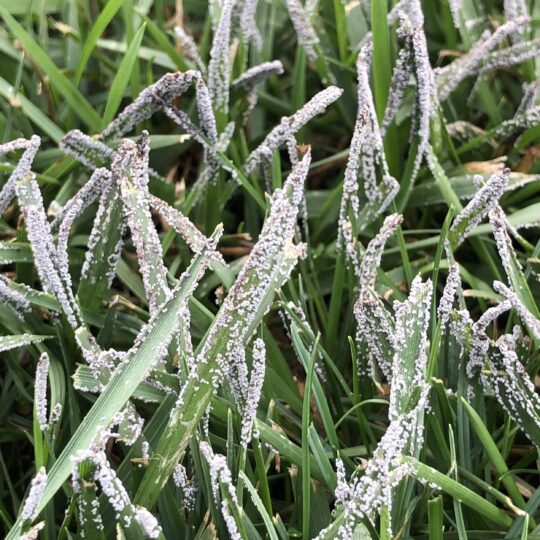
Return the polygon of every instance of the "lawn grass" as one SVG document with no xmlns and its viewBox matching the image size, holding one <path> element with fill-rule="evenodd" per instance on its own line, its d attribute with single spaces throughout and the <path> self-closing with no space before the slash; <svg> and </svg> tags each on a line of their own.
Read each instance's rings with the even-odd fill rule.
<svg viewBox="0 0 540 540">
<path fill-rule="evenodd" d="M 149 1 L 119 0 L 99 1 L 49 0 L 42 2 L 0 2 L 0 535 L 5 538 L 330 539 L 540 539 L 540 397 L 536 388 L 540 363 L 540 100 L 540 2 L 536 0 L 370 0 Z"/>
</svg>

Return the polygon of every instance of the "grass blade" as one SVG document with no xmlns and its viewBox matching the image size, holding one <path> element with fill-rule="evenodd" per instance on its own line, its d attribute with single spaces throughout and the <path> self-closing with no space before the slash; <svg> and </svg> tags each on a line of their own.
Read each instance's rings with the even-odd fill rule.
<svg viewBox="0 0 540 540">
<path fill-rule="evenodd" d="M 139 29 L 133 38 L 121 62 L 115 77 L 112 83 L 105 109 L 103 115 L 102 126 L 103 130 L 113 120 L 117 113 L 129 81 L 129 75 L 132 71 L 138 55 L 139 50 L 144 34 L 146 27 L 144 23 Z"/>
<path fill-rule="evenodd" d="M 73 111 L 78 116 L 82 122 L 95 132 L 99 132 L 101 125 L 101 119 L 99 115 L 86 99 L 77 89 L 74 84 L 61 73 L 59 69 L 53 62 L 48 54 L 38 45 L 32 37 L 4 8 L 0 7 L 0 14 L 8 27 L 14 35 L 23 45 L 38 67 L 46 73 L 52 83 L 62 95 Z"/>
<path fill-rule="evenodd" d="M 78 86 L 84 72 L 87 63 L 90 58 L 98 40 L 114 17 L 117 12 L 123 4 L 125 0 L 108 0 L 104 8 L 99 15 L 86 38 L 82 49 L 75 78 L 75 86 Z"/>
</svg>

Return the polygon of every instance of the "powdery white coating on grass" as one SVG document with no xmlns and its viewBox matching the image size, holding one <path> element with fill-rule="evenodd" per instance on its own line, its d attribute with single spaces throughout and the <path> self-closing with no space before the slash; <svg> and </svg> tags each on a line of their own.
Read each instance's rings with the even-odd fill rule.
<svg viewBox="0 0 540 540">
<path fill-rule="evenodd" d="M 200 125 L 203 132 L 212 144 L 213 145 L 217 144 L 218 136 L 217 126 L 212 104 L 210 92 L 203 79 L 200 77 L 197 78 L 195 87 L 196 91 L 196 102 Z"/>
<path fill-rule="evenodd" d="M 256 24 L 256 13 L 259 0 L 244 0 L 236 3 L 240 6 L 241 10 L 239 20 L 240 18 L 240 29 L 242 36 L 246 43 L 251 43 L 258 50 L 260 50 L 262 46 L 262 36 Z"/>
<path fill-rule="evenodd" d="M 141 527 L 144 534 L 149 538 L 158 538 L 161 533 L 161 529 L 157 520 L 146 508 L 142 507 L 138 507 L 135 512 L 135 518 Z"/>
<path fill-rule="evenodd" d="M 100 199 L 93 226 L 88 242 L 84 261 L 81 272 L 81 278 L 86 279 L 93 265 L 95 264 L 93 251 L 101 240 L 103 233 L 103 223 L 108 223 L 111 221 L 116 201 L 120 198 L 118 187 L 119 178 L 115 171 L 115 166 L 113 163 L 113 168 L 112 181 L 104 186 Z M 116 273 L 116 266 L 120 258 L 123 243 L 121 234 L 113 254 L 106 260 L 109 288 Z"/>
<path fill-rule="evenodd" d="M 412 65 L 412 58 L 410 48 L 407 43 L 399 51 L 393 71 L 391 85 L 387 103 L 381 127 L 381 134 L 384 138 L 385 133 L 395 116 L 402 102 L 406 88 L 411 84 L 411 78 L 413 74 Z"/>
<path fill-rule="evenodd" d="M 367 45 L 361 49 L 357 59 L 358 87 L 358 110 L 346 168 L 344 177 L 339 219 L 338 248 L 344 247 L 349 261 L 357 268 L 355 249 L 353 245 L 357 222 L 360 217 L 360 193 L 363 192 L 368 201 L 363 210 L 371 208 L 370 212 L 373 217 L 385 211 L 399 188 L 396 181 L 389 173 L 383 146 L 382 135 L 380 130 L 369 81 L 369 68 L 371 60 L 371 46 Z M 382 184 L 378 184 L 377 169 L 381 170 Z M 363 178 L 363 184 L 362 189 L 358 179 Z"/>
<path fill-rule="evenodd" d="M 60 303 L 69 323 L 74 327 L 78 326 L 78 321 L 80 317 L 80 312 L 71 289 L 71 275 L 59 263 L 57 250 L 54 244 L 49 223 L 46 216 L 40 191 L 33 172 L 18 180 L 16 186 L 16 191 L 26 226 L 27 234 L 33 252 L 35 265 L 44 290 L 55 297 Z"/>
<path fill-rule="evenodd" d="M 530 21 L 530 17 L 520 17 L 511 20 L 500 26 L 492 33 L 484 33 L 481 37 L 472 47 L 469 52 L 463 55 L 444 68 L 436 70 L 436 83 L 439 100 L 445 101 L 449 96 L 465 78 L 477 75 L 483 64 L 489 56 L 489 53 L 509 36 L 526 26 Z"/>
<path fill-rule="evenodd" d="M 49 366 L 49 355 L 45 352 L 40 355 L 36 369 L 34 389 L 34 404 L 38 423 L 41 430 L 44 431 L 48 429 L 47 410 L 47 386 Z"/>
<path fill-rule="evenodd" d="M 115 162 L 115 172 L 121 179 L 120 184 L 124 213 L 131 232 L 131 237 L 137 253 L 137 257 L 151 314 L 155 312 L 172 295 L 167 282 L 167 272 L 163 263 L 163 254 L 160 240 L 152 220 L 149 205 L 148 178 L 148 164 L 149 154 L 148 133 L 144 131 L 136 144 L 127 140 L 123 141 L 118 150 L 118 158 Z"/>
<path fill-rule="evenodd" d="M 201 58 L 199 54 L 197 46 L 191 35 L 186 32 L 183 27 L 178 25 L 174 27 L 174 32 L 180 43 L 180 45 L 185 56 L 196 65 L 197 68 L 203 75 L 206 71 L 206 67 Z"/>
<path fill-rule="evenodd" d="M 317 94 L 312 98 L 302 107 L 291 116 L 282 118 L 279 124 L 271 130 L 260 145 L 254 150 L 249 155 L 244 166 L 244 173 L 249 175 L 264 161 L 270 162 L 274 151 L 284 144 L 294 139 L 294 134 L 313 118 L 326 110 L 328 106 L 338 99 L 344 90 L 334 86 L 330 86 Z"/>
<path fill-rule="evenodd" d="M 104 531 L 104 527 L 100 510 L 99 500 L 95 496 L 90 500 L 80 494 L 85 490 L 91 490 L 95 492 L 96 488 L 95 481 L 95 476 L 97 465 L 96 453 L 92 451 L 89 450 L 85 451 L 79 451 L 72 459 L 72 485 L 74 494 L 78 496 L 77 501 L 79 524 L 81 528 L 81 537 L 85 538 L 84 528 L 91 528 L 100 532 Z M 91 523 L 86 523 L 89 516 Z M 81 477 L 83 470 L 85 477 Z"/>
<path fill-rule="evenodd" d="M 493 286 L 494 290 L 506 298 L 511 303 L 512 307 L 518 314 L 523 322 L 531 332 L 535 339 L 540 339 L 540 322 L 527 308 L 521 301 L 514 291 L 499 281 L 494 281 Z"/>
<path fill-rule="evenodd" d="M 86 480 L 79 478 L 79 465 L 84 462 L 90 462 L 93 466 L 92 479 L 98 483 L 115 512 L 117 521 L 127 528 L 135 525 L 134 520 L 143 534 L 150 538 L 157 538 L 161 533 L 161 529 L 155 517 L 144 508 L 134 506 L 125 488 L 115 472 L 110 466 L 103 451 L 84 450 L 77 453 L 72 459 L 74 488 L 76 492 L 80 491 L 80 482 Z"/>
<path fill-rule="evenodd" d="M 174 484 L 182 490 L 183 498 L 183 503 L 184 509 L 188 512 L 194 509 L 196 500 L 197 486 L 193 479 L 188 478 L 187 471 L 184 465 L 180 464 L 177 464 L 173 472 L 172 476 Z"/>
<path fill-rule="evenodd" d="M 533 106 L 525 111 L 515 115 L 514 118 L 505 121 L 492 130 L 494 138 L 508 138 L 523 130 L 537 126 L 540 122 L 540 105 Z"/>
<path fill-rule="evenodd" d="M 208 86 L 212 102 L 215 110 L 220 112 L 227 113 L 229 104 L 230 68 L 229 61 L 230 36 L 231 32 L 232 0 L 224 0 L 221 9 L 221 14 L 219 23 L 215 31 L 210 54 L 210 59 L 208 69 Z"/>
<path fill-rule="evenodd" d="M 192 223 L 190 219 L 183 214 L 178 210 L 159 198 L 150 194 L 150 204 L 153 210 L 159 214 L 177 233 L 189 246 L 195 253 L 200 253 L 204 248 L 209 246 L 210 240 Z M 220 252 L 214 250 L 211 256 L 214 259 L 225 265 L 226 264 Z"/>
<path fill-rule="evenodd" d="M 291 301 L 286 303 L 286 309 L 280 309 L 278 312 L 289 341 L 292 341 L 292 336 L 290 328 L 293 324 L 297 326 L 299 322 L 303 331 L 306 331 L 313 343 L 316 339 L 316 337 L 305 313 L 302 306 L 298 305 Z M 325 368 L 322 362 L 323 357 L 321 352 L 317 349 L 315 356 L 314 370 L 319 378 L 323 383 L 327 382 L 327 376 L 325 372 Z M 309 352 L 310 356 L 313 352 L 313 347 L 309 346 Z"/>
<path fill-rule="evenodd" d="M 406 10 L 398 12 L 399 22 L 399 33 L 405 40 L 404 47 L 410 51 L 410 59 L 412 72 L 416 83 L 415 104 L 412 115 L 413 123 L 410 131 L 418 138 L 417 152 L 411 173 L 411 179 L 416 179 L 422 161 L 427 154 L 429 147 L 430 123 L 431 116 L 436 113 L 437 106 L 434 74 L 430 63 L 426 38 L 423 27 L 423 15 L 419 0 L 411 0 L 407 3 Z"/>
<path fill-rule="evenodd" d="M 228 382 L 234 399 L 240 408 L 246 400 L 249 388 L 248 375 L 248 370 L 245 353 L 243 346 L 239 346 L 236 348 L 232 349 L 228 355 L 226 364 L 224 368 L 224 373 Z"/>
<path fill-rule="evenodd" d="M 113 150 L 99 140 L 89 136 L 76 129 L 68 132 L 59 143 L 59 147 L 82 163 L 86 166 L 92 169 L 109 163 L 113 156 Z"/>
<path fill-rule="evenodd" d="M 414 26 L 423 26 L 424 22 L 424 17 L 422 8 L 419 0 L 399 0 L 390 11 L 388 14 L 387 20 L 389 24 L 393 24 L 405 14 Z"/>
<path fill-rule="evenodd" d="M 343 467 L 338 465 L 338 487 L 335 494 L 344 511 L 344 522 L 338 533 L 340 538 L 352 538 L 355 523 L 363 518 L 373 519 L 382 506 L 388 507 L 388 514 L 392 515 L 393 490 L 409 472 L 409 468 L 398 461 L 401 455 L 410 453 L 422 446 L 424 430 L 423 415 L 428 406 L 429 383 L 425 382 L 427 358 L 426 350 L 431 302 L 432 286 L 431 281 L 424 283 L 417 276 L 412 283 L 409 298 L 405 301 L 396 305 L 395 351 L 393 361 L 393 377 L 390 395 L 389 425 L 366 468 L 363 476 L 346 483 Z M 412 352 L 408 349 L 411 330 L 418 338 L 413 354 L 417 357 L 410 359 L 407 366 L 405 358 Z M 416 389 L 421 389 L 416 402 L 411 403 L 412 392 Z M 388 523 L 388 534 L 392 536 L 392 523 Z"/>
<path fill-rule="evenodd" d="M 411 176 L 414 180 L 418 174 L 422 161 L 427 154 L 429 147 L 430 125 L 430 118 L 436 112 L 434 79 L 428 55 L 426 38 L 422 27 L 413 29 L 412 37 L 413 49 L 415 64 L 414 70 L 416 81 L 416 96 L 415 119 L 416 135 L 418 139 L 417 155 L 413 167 Z"/>
<path fill-rule="evenodd" d="M 39 532 L 45 528 L 45 521 L 42 521 L 33 526 L 32 528 L 20 536 L 20 540 L 38 540 L 39 536 Z"/>
<path fill-rule="evenodd" d="M 392 391 L 390 397 L 389 420 L 397 419 L 408 413 L 407 406 L 413 388 L 422 386 L 425 381 L 425 370 L 427 362 L 427 330 L 429 326 L 432 292 L 432 282 L 429 280 L 423 284 L 419 275 L 412 282 L 409 296 L 407 300 L 396 304 L 395 310 L 396 324 L 394 339 L 395 354 L 393 361 Z M 419 334 L 419 339 L 415 351 L 417 356 L 410 366 L 405 360 L 405 355 L 409 354 L 411 335 L 413 331 Z"/>
<path fill-rule="evenodd" d="M 25 521 L 32 521 L 37 517 L 39 505 L 45 489 L 47 481 L 47 475 L 45 467 L 41 467 L 31 482 L 29 491 L 25 499 L 21 515 Z"/>
<path fill-rule="evenodd" d="M 353 233 L 353 224 L 348 220 L 345 219 L 339 222 L 340 228 L 337 247 L 341 250 L 344 245 L 346 260 L 352 267 L 356 275 L 358 276 L 360 272 L 360 259 L 357 239 Z"/>
<path fill-rule="evenodd" d="M 41 143 L 41 139 L 35 135 L 28 140 L 24 139 L 19 139 L 0 145 L 0 155 L 12 152 L 17 150 L 24 149 L 24 151 L 13 171 L 0 191 L 0 214 L 6 210 L 16 193 L 16 184 L 31 172 L 33 162 Z"/>
<path fill-rule="evenodd" d="M 356 339 L 359 345 L 364 344 L 366 349 L 367 369 L 366 373 L 359 365 L 359 375 L 374 376 L 374 370 L 378 366 L 388 382 L 392 381 L 392 371 L 391 358 L 395 328 L 395 322 L 392 316 L 385 308 L 382 302 L 374 292 L 368 290 L 355 302 L 354 313 L 357 323 Z"/>
<path fill-rule="evenodd" d="M 105 167 L 101 167 L 94 170 L 90 178 L 84 184 L 81 188 L 58 212 L 53 223 L 51 224 L 51 228 L 59 227 L 59 239 L 62 234 L 67 234 L 77 218 L 98 198 L 105 188 L 111 181 L 111 174 Z M 58 240 L 59 245 L 61 240 Z"/>
<path fill-rule="evenodd" d="M 49 425 L 52 426 L 60 421 L 60 420 L 62 413 L 62 404 L 58 402 L 51 408 L 51 410 L 49 418 Z"/>
<path fill-rule="evenodd" d="M 456 29 L 459 29 L 461 26 L 461 18 L 462 0 L 449 0 L 449 6 L 451 13 L 453 22 Z"/>
<path fill-rule="evenodd" d="M 108 377 L 118 364 L 122 362 L 127 353 L 124 351 L 118 351 L 114 349 L 103 350 L 98 344 L 96 340 L 85 326 L 80 326 L 75 332 L 75 339 L 84 358 L 88 364 L 96 380 L 99 381 L 97 388 L 102 389 L 101 377 Z"/>
<path fill-rule="evenodd" d="M 506 217 L 500 206 L 497 205 L 489 211 L 489 217 L 497 247 L 497 249 L 507 276 L 511 276 L 513 274 L 512 263 L 516 264 L 520 268 L 522 268 L 517 258 L 514 256 L 512 242 L 507 230 L 506 221 Z"/>
<path fill-rule="evenodd" d="M 198 178 L 198 187 L 204 189 L 207 183 L 215 181 L 221 167 L 230 170 L 222 164 L 217 153 L 226 151 L 235 128 L 234 122 L 229 122 L 222 133 L 218 133 L 211 97 L 209 90 L 200 74 L 196 71 L 196 101 L 200 127 L 196 126 L 185 112 L 174 107 L 164 104 L 162 109 L 164 113 L 203 146 L 204 152 L 204 167 Z M 234 175 L 234 169 L 229 171 Z"/>
<path fill-rule="evenodd" d="M 364 193 L 368 200 L 372 202 L 379 199 L 379 194 L 377 186 L 376 166 L 381 167 L 383 176 L 389 176 L 388 169 L 384 153 L 382 137 L 379 127 L 372 93 L 369 81 L 369 70 L 371 62 L 371 47 L 365 47 L 360 51 L 356 62 L 358 82 L 358 110 L 366 110 L 367 120 L 365 124 L 365 129 L 360 140 L 361 145 L 359 149 L 351 147 L 350 153 L 360 153 L 361 166 L 360 170 L 364 180 Z"/>
<path fill-rule="evenodd" d="M 514 335 L 505 334 L 501 336 L 487 357 L 489 369 L 482 372 L 481 376 L 484 383 L 493 389 L 498 402 L 502 404 L 512 418 L 528 438 L 530 439 L 528 423 L 532 422 L 536 429 L 540 429 L 540 417 L 538 413 L 540 409 L 540 398 L 536 392 L 535 386 L 515 351 L 516 344 Z"/>
<path fill-rule="evenodd" d="M 319 39 L 302 4 L 300 0 L 284 0 L 290 18 L 296 33 L 299 45 L 304 49 L 307 56 L 311 61 L 315 61 L 317 55 L 315 47 L 319 44 Z"/>
<path fill-rule="evenodd" d="M 157 82 L 143 90 L 136 99 L 121 112 L 101 134 L 101 139 L 117 138 L 121 137 L 133 129 L 136 125 L 149 118 L 156 112 L 171 104 L 172 101 L 187 91 L 195 78 L 200 77 L 199 71 L 190 70 L 185 72 L 168 73 L 162 77 Z"/>
<path fill-rule="evenodd" d="M 531 41 L 516 44 L 510 47 L 489 54 L 485 59 L 479 72 L 479 75 L 492 71 L 513 66 L 528 60 L 536 58 L 540 55 L 540 39 L 536 39 Z"/>
<path fill-rule="evenodd" d="M 479 188 L 477 192 L 461 212 L 457 215 L 452 224 L 450 231 L 454 238 L 455 246 L 459 245 L 467 236 L 488 214 L 493 207 L 497 205 L 508 184 L 510 173 L 510 169 L 504 169 L 503 171 L 493 174 L 483 186 Z M 480 187 L 483 180 L 481 176 L 477 176 L 474 180 L 476 185 Z"/>
<path fill-rule="evenodd" d="M 512 307 L 510 301 L 504 301 L 485 310 L 480 317 L 473 325 L 473 331 L 476 333 L 481 332 L 485 332 L 486 328 L 494 321 L 503 314 L 508 311 Z"/>
<path fill-rule="evenodd" d="M 403 221 L 403 216 L 400 214 L 392 214 L 386 217 L 381 228 L 378 233 L 369 243 L 363 256 L 360 271 L 359 279 L 361 290 L 364 291 L 368 289 L 372 289 L 375 285 L 376 274 L 377 270 L 380 266 L 382 255 L 386 244 L 389 238 L 393 236 Z"/>
<path fill-rule="evenodd" d="M 529 15 L 529 12 L 526 0 L 504 0 L 504 12 L 506 17 L 508 21 L 514 20 L 520 17 L 525 17 Z M 517 42 L 523 39 L 525 32 L 529 29 L 525 27 L 515 31 L 512 36 L 512 41 Z"/>
<path fill-rule="evenodd" d="M 29 335 L 9 335 L 7 336 L 0 336 L 0 352 L 2 352 L 16 348 L 23 347 L 43 340 L 44 338 L 37 339 L 33 336 Z"/>
<path fill-rule="evenodd" d="M 13 312 L 20 320 L 24 320 L 24 314 L 29 312 L 31 310 L 30 303 L 24 295 L 10 287 L 10 280 L 0 273 L 0 300 L 6 305 L 10 307 Z"/>
<path fill-rule="evenodd" d="M 244 346 L 254 329 L 253 325 L 258 316 L 270 308 L 269 304 L 264 301 L 288 277 L 299 257 L 304 256 L 304 245 L 296 246 L 291 242 L 294 236 L 299 206 L 303 196 L 303 188 L 311 160 L 311 155 L 309 150 L 300 162 L 293 168 L 282 189 L 278 189 L 273 193 L 270 205 L 270 212 L 265 221 L 258 240 L 223 303 L 209 331 L 195 362 L 197 368 L 208 362 L 216 339 L 220 339 L 226 329 L 227 340 L 224 350 L 215 359 L 209 378 L 215 389 L 223 383 L 223 377 L 233 365 L 233 371 L 245 372 Z M 183 407 L 183 389 L 178 396 L 176 407 L 178 411 Z M 248 394 L 248 388 L 238 388 L 237 395 L 243 396 Z M 194 370 L 188 376 L 196 381 L 198 377 L 198 370 Z M 247 381 L 247 376 L 239 380 L 233 379 L 233 385 Z"/>
<path fill-rule="evenodd" d="M 516 111 L 516 116 L 521 114 L 534 107 L 535 105 L 537 93 L 539 85 L 538 81 L 534 81 L 529 83 L 525 83 L 522 85 L 523 95 L 522 99 L 518 108 Z"/>
<path fill-rule="evenodd" d="M 57 245 L 58 263 L 60 271 L 64 274 L 69 274 L 68 248 L 69 235 L 71 228 L 76 220 L 95 200 L 103 190 L 111 181 L 111 174 L 107 169 L 101 168 L 97 168 L 94 172 L 89 180 L 73 198 L 69 200 L 63 209 L 60 214 L 61 220 L 60 226 L 58 230 Z"/>
<path fill-rule="evenodd" d="M 178 318 L 179 322 L 178 326 L 179 330 L 177 338 L 178 340 L 178 352 L 180 360 L 184 360 L 188 373 L 195 367 L 195 363 L 193 347 L 191 336 L 191 314 L 189 308 L 188 301 L 182 303 L 178 311 Z"/>
<path fill-rule="evenodd" d="M 272 76 L 282 74 L 284 70 L 283 65 L 280 60 L 272 60 L 274 61 L 264 62 L 248 69 L 232 82 L 231 87 L 236 88 L 243 88 L 251 90 Z"/>
<path fill-rule="evenodd" d="M 149 321 L 140 330 L 131 349 L 126 353 L 116 353 L 121 355 L 116 371 L 122 370 L 125 365 L 140 347 L 143 341 L 156 325 L 156 321 L 162 312 L 158 311 L 151 316 Z M 152 360 L 152 367 L 156 365 L 163 360 L 168 353 L 168 348 L 173 336 L 178 335 L 184 322 L 180 316 L 176 327 L 169 335 L 169 340 L 160 343 L 156 348 Z M 190 293 L 194 290 L 205 271 L 209 262 L 209 257 L 205 257 L 196 274 L 191 279 L 191 286 Z M 182 284 L 183 279 L 190 275 L 190 270 L 188 267 L 180 277 L 176 286 L 171 293 L 172 297 L 178 292 L 179 288 Z M 219 240 L 219 235 L 215 234 L 214 244 L 208 247 L 215 249 L 215 246 Z"/>
<path fill-rule="evenodd" d="M 423 443 L 423 422 L 418 420 L 428 406 L 428 385 L 423 384 L 417 404 L 408 414 L 391 421 L 373 454 L 372 458 L 367 465 L 363 476 L 347 482 L 343 466 L 339 466 L 338 484 L 335 494 L 338 503 L 343 506 L 344 520 L 338 531 L 338 538 L 345 540 L 353 539 L 353 531 L 357 522 L 366 518 L 373 519 L 383 506 L 387 507 L 390 515 L 393 504 L 393 491 L 411 472 L 408 466 L 400 462 L 399 458 L 406 452 L 412 441 L 415 446 L 420 447 Z M 388 533 L 392 538 L 391 519 L 388 525 Z M 323 538 L 323 530 L 317 538 Z"/>
<path fill-rule="evenodd" d="M 340 476 L 340 481 L 335 493 L 337 501 L 343 506 L 344 520 L 338 531 L 338 538 L 346 540 L 353 538 L 353 531 L 357 522 L 366 518 L 373 519 L 383 506 L 387 506 L 390 511 L 392 507 L 392 490 L 396 488 L 402 479 L 408 475 L 409 469 L 398 462 L 411 437 L 418 436 L 421 442 L 422 433 L 415 422 L 415 417 L 419 411 L 414 410 L 413 414 L 391 422 L 376 448 L 363 476 L 348 483 L 343 481 L 344 475 Z M 419 405 L 426 406 L 426 398 L 419 401 Z"/>
<path fill-rule="evenodd" d="M 245 403 L 243 408 L 241 434 L 240 440 L 243 447 L 247 447 L 252 436 L 254 423 L 260 399 L 264 381 L 266 361 L 266 351 L 264 341 L 258 337 L 253 344 L 253 362 Z"/>
<path fill-rule="evenodd" d="M 437 315 L 440 320 L 441 326 L 444 329 L 447 325 L 449 321 L 451 311 L 452 311 L 456 295 L 461 285 L 461 280 L 459 271 L 459 267 L 454 261 L 449 267 L 446 281 L 442 296 L 441 296 L 437 310 Z"/>
<path fill-rule="evenodd" d="M 32 142 L 33 141 L 24 138 L 20 138 L 4 143 L 0 144 L 0 155 L 7 154 L 11 152 L 23 149 L 27 149 Z M 38 136 L 33 136 L 36 137 Z M 38 142 L 40 141 L 35 141 Z"/>
<path fill-rule="evenodd" d="M 395 329 L 393 321 L 374 292 L 377 270 L 380 266 L 383 252 L 387 241 L 396 231 L 404 218 L 399 214 L 392 214 L 386 218 L 379 232 L 369 243 L 363 255 L 361 263 L 357 273 L 359 290 L 358 298 L 354 306 L 354 314 L 357 321 L 357 342 L 365 344 L 369 363 L 373 366 L 378 365 L 387 379 L 392 381 L 392 371 L 386 348 L 393 343 Z"/>
<path fill-rule="evenodd" d="M 238 506 L 238 501 L 232 481 L 231 473 L 228 467 L 226 457 L 214 453 L 210 445 L 204 441 L 200 443 L 201 453 L 209 465 L 211 485 L 214 498 L 217 503 L 220 490 L 220 484 L 225 489 L 233 504 Z M 226 499 L 222 496 L 221 505 L 221 511 L 230 536 L 232 540 L 242 540 L 235 521 L 230 510 Z"/>
<path fill-rule="evenodd" d="M 477 373 L 481 373 L 482 368 L 483 368 L 490 345 L 490 341 L 485 331 L 488 326 L 499 317 L 511 309 L 511 305 L 509 301 L 505 301 L 487 309 L 476 322 L 472 323 L 469 316 L 467 322 L 471 328 L 469 357 L 466 367 L 466 371 L 469 378 L 473 378 Z"/>
<path fill-rule="evenodd" d="M 116 424 L 118 427 L 118 432 L 115 437 L 129 446 L 133 445 L 139 438 L 141 436 L 144 425 L 144 418 L 140 416 L 135 407 L 132 403 L 128 403 L 121 411 L 116 414 L 111 423 L 110 428 L 112 429 Z M 145 441 L 142 442 L 143 450 L 145 443 L 149 444 Z M 145 451 L 149 451 L 147 447 Z"/>
<path fill-rule="evenodd" d="M 217 129 L 217 125 L 212 104 L 211 96 L 208 88 L 202 78 L 198 78 L 196 84 L 196 101 L 200 127 L 204 135 L 210 141 L 210 147 L 204 139 L 200 141 L 204 149 L 204 160 L 205 168 L 208 172 L 209 178 L 211 182 L 216 180 L 221 166 L 216 152 L 221 150 L 224 151 L 227 147 L 230 139 L 227 139 L 228 133 L 221 134 L 227 140 L 221 141 Z M 218 148 L 221 142 L 223 147 Z"/>
<path fill-rule="evenodd" d="M 195 140 L 206 148 L 211 148 L 211 145 L 200 128 L 193 123 L 187 114 L 183 111 L 170 106 L 164 106 L 163 111 L 170 119 L 178 125 Z"/>
</svg>

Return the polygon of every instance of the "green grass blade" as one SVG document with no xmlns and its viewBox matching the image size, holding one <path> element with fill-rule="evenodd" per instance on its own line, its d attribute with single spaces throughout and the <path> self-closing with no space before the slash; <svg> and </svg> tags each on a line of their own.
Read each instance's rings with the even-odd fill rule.
<svg viewBox="0 0 540 540">
<path fill-rule="evenodd" d="M 98 40 L 114 17 L 117 12 L 123 4 L 125 0 L 108 0 L 108 1 L 96 20 L 85 40 L 84 43 L 79 61 L 77 72 L 75 76 L 75 86 L 78 86 L 84 72 L 85 67 L 93 52 L 97 44 Z"/>
<path fill-rule="evenodd" d="M 502 482 L 516 506 L 522 510 L 525 506 L 525 502 L 518 488 L 512 475 L 507 474 L 509 470 L 505 462 L 487 428 L 478 414 L 462 396 L 462 401 L 472 426 L 475 432 L 482 444 L 498 475 L 502 478 Z"/>
<path fill-rule="evenodd" d="M 310 496 L 311 492 L 310 463 L 310 451 L 308 439 L 308 430 L 310 423 L 311 398 L 313 375 L 315 359 L 317 352 L 317 346 L 319 337 L 318 335 L 313 347 L 312 352 L 306 366 L 306 381 L 304 393 L 302 415 L 302 513 L 302 533 L 304 538 L 310 537 L 310 526 L 311 504 Z M 292 332 L 297 334 L 297 330 L 293 325 Z"/>
<path fill-rule="evenodd" d="M 465 505 L 469 507 L 496 524 L 504 528 L 509 528 L 513 521 L 509 515 L 473 491 L 453 479 L 447 475 L 413 458 L 406 456 L 402 456 L 401 461 L 411 467 L 412 474 L 416 477 L 423 480 L 436 485 L 443 491 L 452 497 L 459 500 Z"/>
<path fill-rule="evenodd" d="M 14 103 L 19 104 L 21 110 L 31 122 L 32 122 L 46 134 L 57 144 L 64 137 L 65 133 L 53 122 L 35 105 L 26 97 L 23 95 L 15 92 L 14 87 L 9 84 L 4 78 L 0 77 L 0 94 L 7 100 L 14 100 Z"/>
<path fill-rule="evenodd" d="M 244 471 L 240 471 L 240 475 L 251 497 L 253 502 L 262 518 L 266 528 L 265 531 L 268 535 L 271 540 L 278 540 L 278 537 L 275 528 L 269 515 L 264 505 L 255 488 L 247 476 Z"/>
<path fill-rule="evenodd" d="M 429 535 L 429 540 L 443 540 L 443 500 L 441 496 L 437 496 L 437 497 L 428 501 L 428 513 Z"/>
<path fill-rule="evenodd" d="M 120 65 L 110 88 L 109 95 L 103 115 L 102 126 L 104 130 L 114 118 L 119 108 L 126 89 L 129 82 L 129 75 L 132 71 L 138 55 L 139 50 L 144 34 L 146 27 L 144 23 L 139 29 L 133 38 Z"/>
</svg>

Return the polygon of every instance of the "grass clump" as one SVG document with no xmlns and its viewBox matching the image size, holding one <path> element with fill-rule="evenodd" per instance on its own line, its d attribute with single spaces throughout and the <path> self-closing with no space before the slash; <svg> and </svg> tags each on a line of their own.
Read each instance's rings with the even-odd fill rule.
<svg viewBox="0 0 540 540">
<path fill-rule="evenodd" d="M 537 538 L 539 513 L 538 454 L 540 443 L 538 261 L 539 192 L 538 7 L 537 2 L 403 1 L 318 2 L 294 0 L 138 3 L 112 0 L 93 6 L 62 0 L 34 6 L 2 5 L 0 88 L 0 172 L 0 380 L 0 524 L 6 538 L 374 538 Z"/>
</svg>

